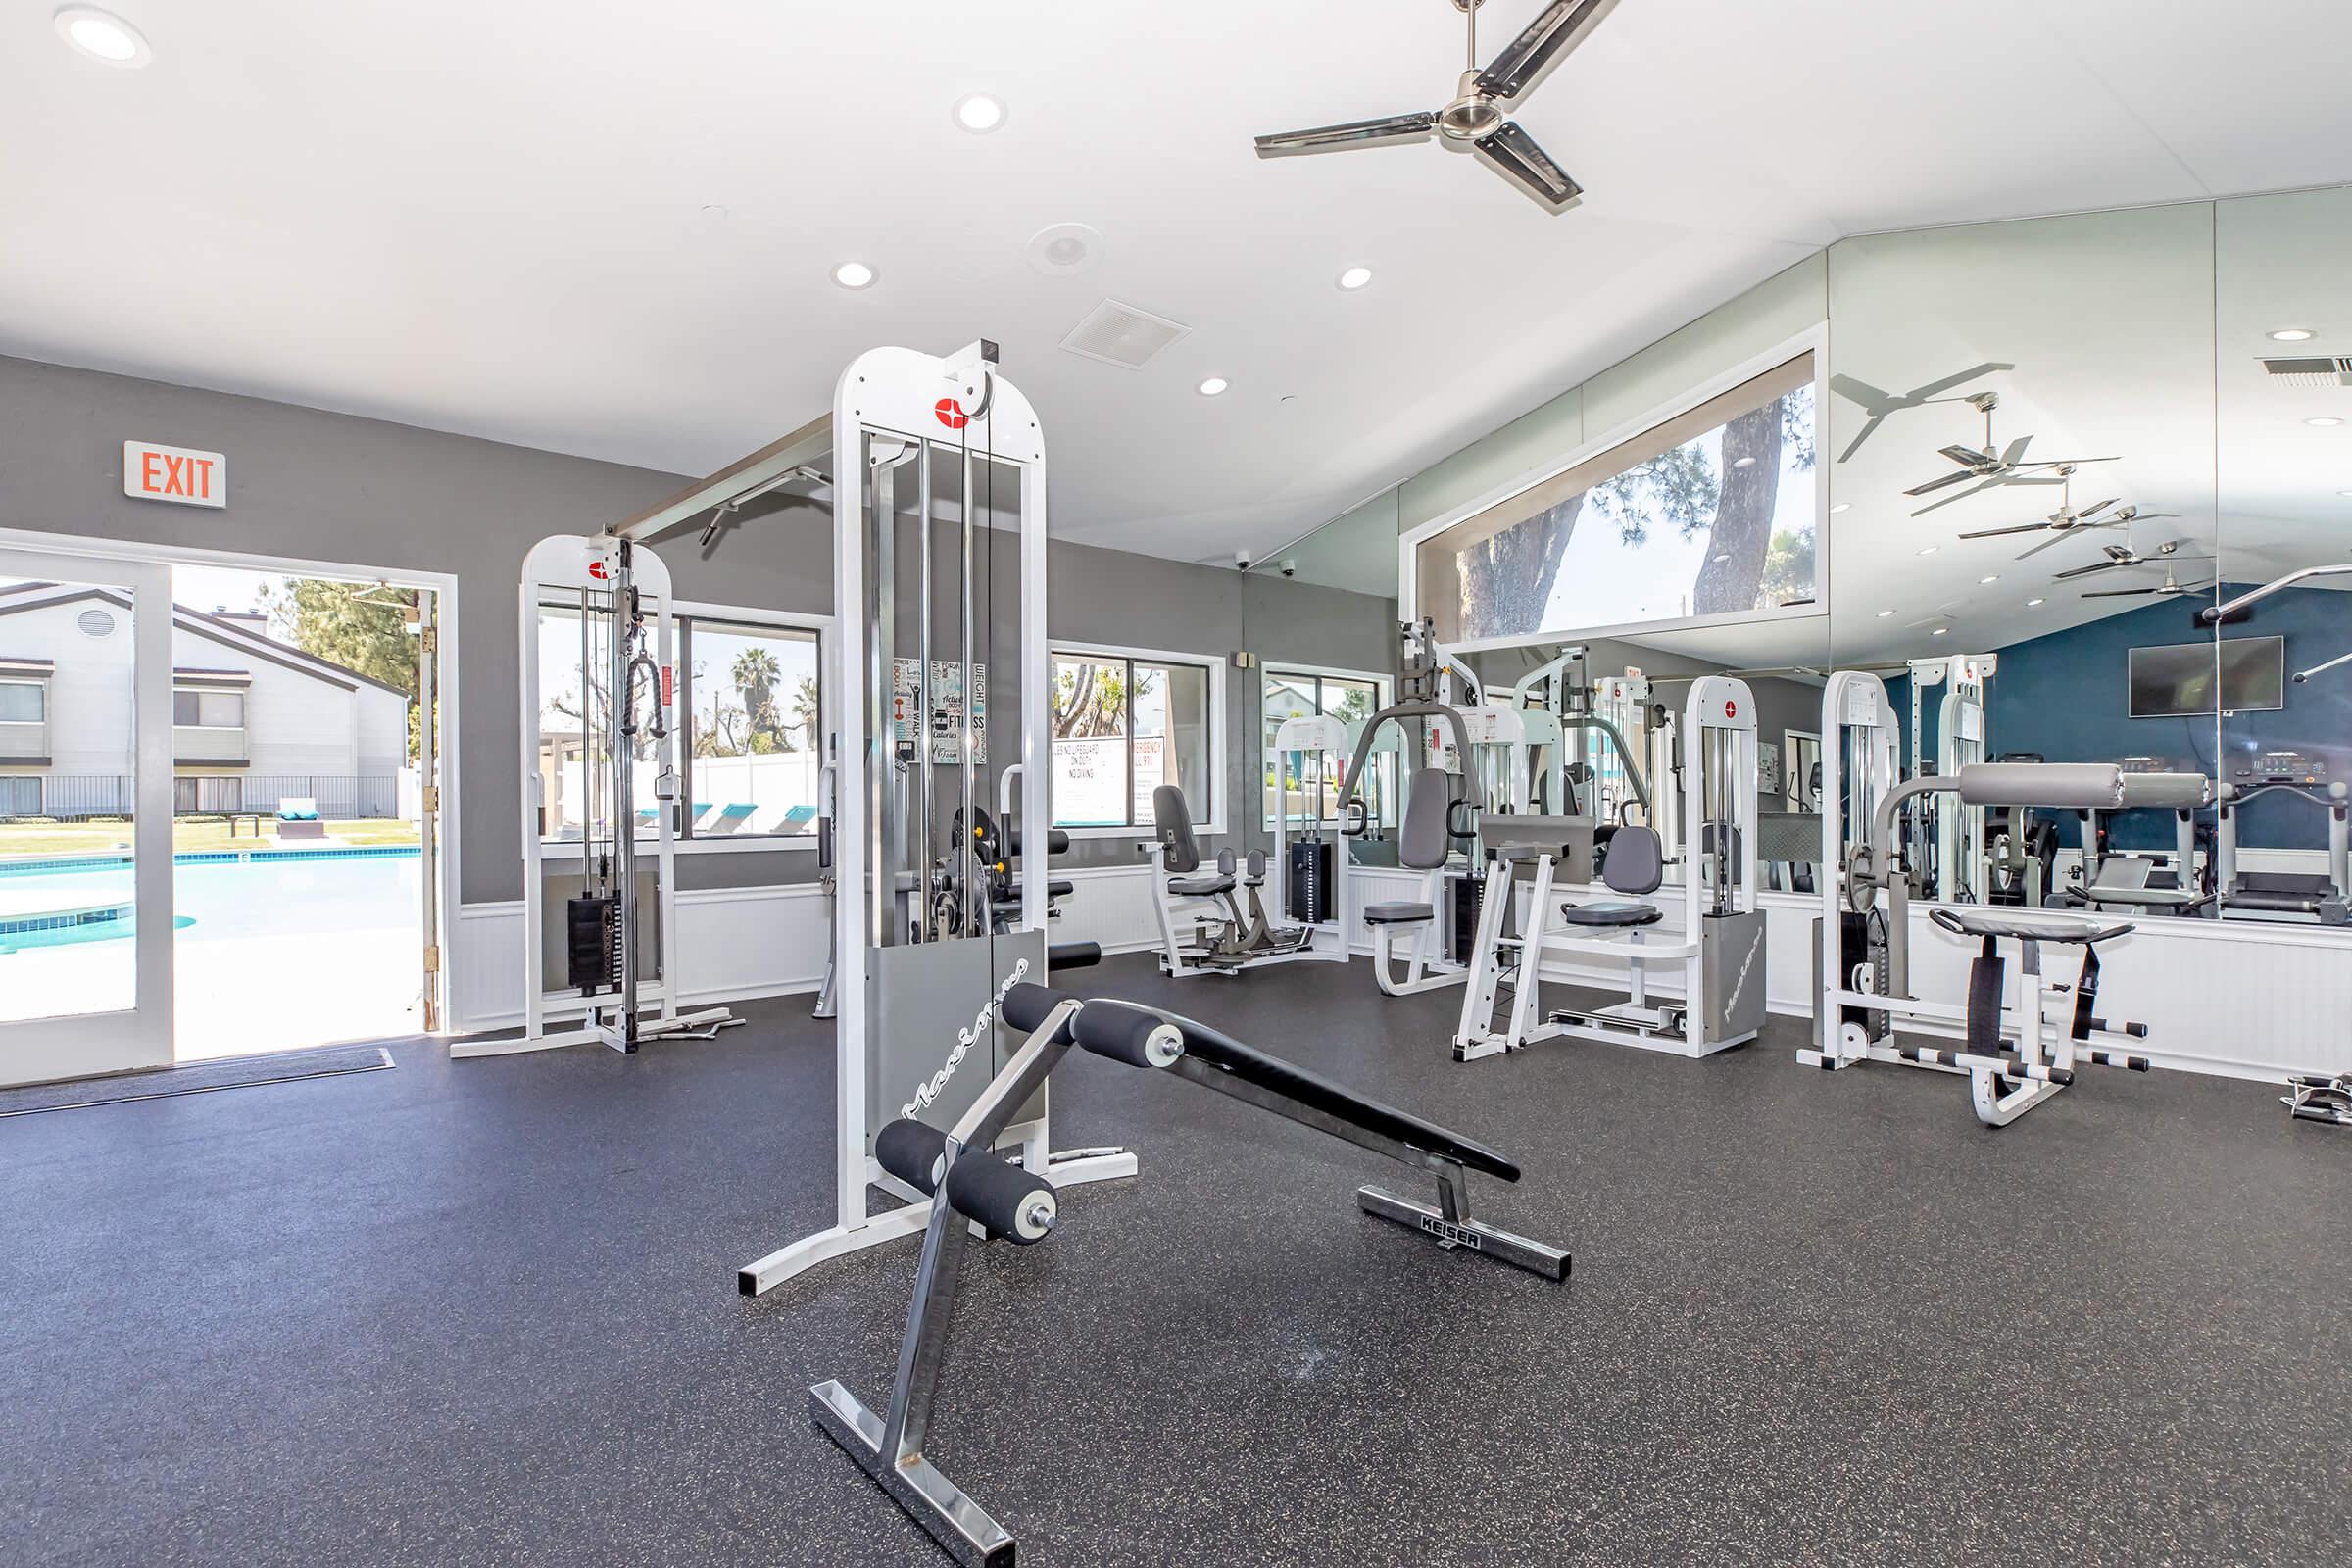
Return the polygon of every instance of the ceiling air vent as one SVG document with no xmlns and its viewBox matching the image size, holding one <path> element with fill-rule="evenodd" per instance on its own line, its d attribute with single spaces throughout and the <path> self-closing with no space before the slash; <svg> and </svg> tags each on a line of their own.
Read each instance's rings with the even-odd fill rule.
<svg viewBox="0 0 2352 1568">
<path fill-rule="evenodd" d="M 1061 342 L 1061 348 L 1086 358 L 1129 368 L 1140 368 L 1192 329 L 1179 323 L 1105 297 Z"/>
<path fill-rule="evenodd" d="M 2352 357 L 2306 356 L 2262 357 L 2260 362 L 2270 376 L 2302 386 L 2352 386 Z"/>
</svg>

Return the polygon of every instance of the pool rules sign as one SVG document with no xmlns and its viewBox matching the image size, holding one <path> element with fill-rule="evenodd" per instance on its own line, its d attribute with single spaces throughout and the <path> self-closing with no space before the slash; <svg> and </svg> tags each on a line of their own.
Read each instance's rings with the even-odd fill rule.
<svg viewBox="0 0 2352 1568">
<path fill-rule="evenodd" d="M 125 496 L 200 507 L 224 508 L 226 493 L 226 462 L 223 454 L 126 440 L 123 444 L 122 475 Z"/>
</svg>

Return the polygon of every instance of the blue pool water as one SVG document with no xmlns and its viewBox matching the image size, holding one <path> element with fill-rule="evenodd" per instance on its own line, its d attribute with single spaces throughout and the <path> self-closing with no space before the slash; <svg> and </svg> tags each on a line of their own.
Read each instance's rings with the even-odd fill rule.
<svg viewBox="0 0 2352 1568">
<path fill-rule="evenodd" d="M 415 848 L 387 847 L 285 853 L 201 852 L 174 857 L 174 923 L 179 943 L 286 935 L 319 936 L 362 932 L 414 931 L 420 907 L 421 853 Z M 134 872 L 126 858 L 94 857 L 16 862 L 0 867 L 0 953 L 127 939 L 136 929 L 129 912 Z M 35 920 L 30 912 L 42 908 L 95 911 L 91 916 L 65 923 Z"/>
</svg>

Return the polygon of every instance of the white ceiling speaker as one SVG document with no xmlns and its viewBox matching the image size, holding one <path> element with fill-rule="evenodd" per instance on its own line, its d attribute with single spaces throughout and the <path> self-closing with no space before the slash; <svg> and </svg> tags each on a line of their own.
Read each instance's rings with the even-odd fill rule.
<svg viewBox="0 0 2352 1568">
<path fill-rule="evenodd" d="M 1070 222 L 1052 225 L 1040 230 L 1030 238 L 1025 248 L 1026 262 L 1033 270 L 1048 276 L 1073 275 L 1087 270 L 1101 259 L 1104 243 L 1101 233 L 1087 224 Z"/>
<path fill-rule="evenodd" d="M 137 69 L 150 63 L 153 53 L 143 34 L 122 19 L 92 5 L 68 5 L 57 12 L 53 23 L 60 36 L 76 51 L 97 62 L 122 69 Z"/>
</svg>

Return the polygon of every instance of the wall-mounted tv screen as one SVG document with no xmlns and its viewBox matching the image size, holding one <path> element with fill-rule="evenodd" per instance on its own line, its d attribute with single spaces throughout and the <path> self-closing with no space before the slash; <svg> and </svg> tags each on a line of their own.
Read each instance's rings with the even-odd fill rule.
<svg viewBox="0 0 2352 1568">
<path fill-rule="evenodd" d="M 2218 667 L 2214 643 L 2207 642 L 2132 648 L 2129 652 L 2129 715 L 2134 718 L 2196 716 L 2223 710 L 2275 710 L 2284 707 L 2284 639 L 2279 636 L 2226 639 L 2220 642 Z"/>
</svg>

